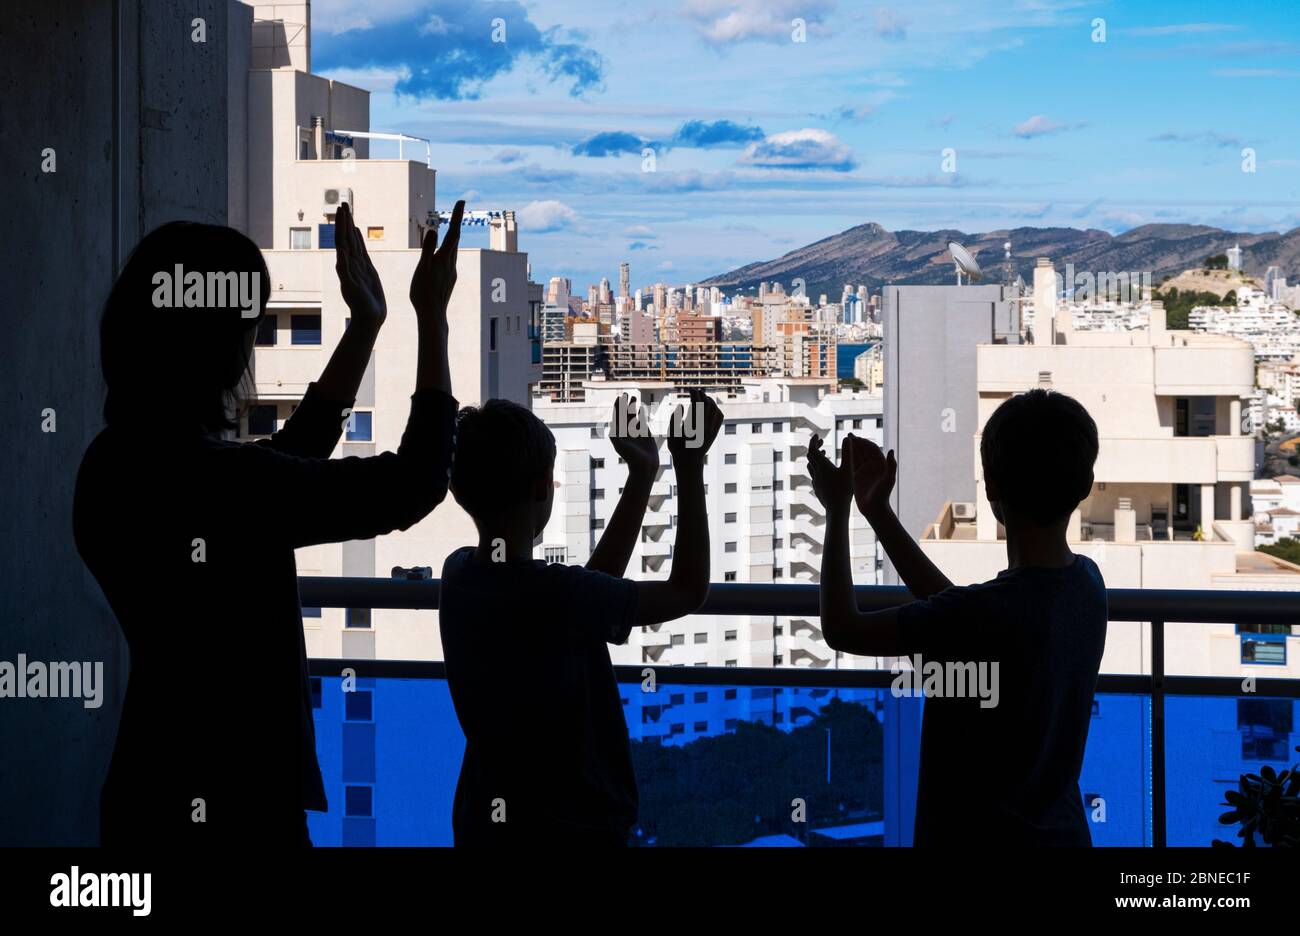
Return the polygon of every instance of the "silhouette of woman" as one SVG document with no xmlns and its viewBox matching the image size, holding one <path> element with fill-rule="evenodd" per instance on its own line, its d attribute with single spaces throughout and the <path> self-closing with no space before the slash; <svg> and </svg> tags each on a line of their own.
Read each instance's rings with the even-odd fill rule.
<svg viewBox="0 0 1300 936">
<path fill-rule="evenodd" d="M 453 288 L 463 203 L 458 203 L 441 250 L 429 230 L 410 289 L 419 334 L 416 385 L 404 434 L 396 452 L 331 460 L 387 310 L 383 290 L 346 204 L 336 216 L 336 273 L 352 320 L 322 373 L 278 432 L 254 443 L 234 442 L 237 408 L 249 394 L 252 343 L 270 294 L 269 272 L 257 246 L 233 229 L 185 222 L 168 223 L 147 235 L 129 258 L 106 301 L 101 328 L 106 426 L 84 454 L 75 493 L 74 528 L 78 549 L 118 618 L 130 652 L 130 671 L 115 748 L 101 798 L 101 843 L 236 847 L 309 844 L 304 809 L 323 810 L 327 805 L 317 759 L 294 550 L 309 545 L 375 537 L 419 522 L 445 497 L 454 447 L 454 416 L 447 353 L 447 303 Z"/>
</svg>

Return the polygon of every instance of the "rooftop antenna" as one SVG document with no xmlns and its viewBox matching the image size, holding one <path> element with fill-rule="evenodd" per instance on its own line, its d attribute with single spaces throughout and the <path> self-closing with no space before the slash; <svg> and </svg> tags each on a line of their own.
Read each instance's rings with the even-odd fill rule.
<svg viewBox="0 0 1300 936">
<path fill-rule="evenodd" d="M 1003 245 L 1004 251 L 1004 285 L 1010 290 L 1014 288 L 1014 284 L 1013 279 L 1014 269 L 1012 261 L 1011 243 L 1008 239 Z"/>
<path fill-rule="evenodd" d="M 957 278 L 957 285 L 962 285 L 962 276 L 964 273 L 971 282 L 982 278 L 982 270 L 972 254 L 967 249 L 957 242 L 949 242 L 948 249 L 955 263 Z"/>
</svg>

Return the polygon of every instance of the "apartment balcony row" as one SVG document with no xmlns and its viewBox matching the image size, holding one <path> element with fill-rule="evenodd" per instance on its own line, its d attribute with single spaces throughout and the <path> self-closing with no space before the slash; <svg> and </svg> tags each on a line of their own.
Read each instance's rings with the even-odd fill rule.
<svg viewBox="0 0 1300 936">
<path fill-rule="evenodd" d="M 701 614 L 790 618 L 790 632 L 776 637 L 776 652 L 787 666 L 760 668 L 644 664 L 614 667 L 643 797 L 635 845 L 910 845 L 917 748 L 924 699 L 897 695 L 889 669 L 849 669 L 837 658 L 820 667 L 796 657 L 830 653 L 816 642 L 816 587 L 714 584 Z M 1080 784 L 1089 811 L 1091 835 L 1096 846 L 1208 845 L 1212 838 L 1233 838 L 1233 829 L 1218 824 L 1224 790 L 1246 772 L 1283 768 L 1293 761 L 1300 680 L 1259 678 L 1246 694 L 1240 678 L 1170 676 L 1165 670 L 1166 620 L 1194 626 L 1233 622 L 1263 630 L 1293 621 L 1300 593 L 1111 589 L 1109 603 L 1113 619 L 1152 621 L 1145 675 L 1101 675 Z M 450 845 L 451 807 L 463 743 L 441 662 L 312 659 L 317 746 L 332 811 L 308 818 L 317 845 Z M 299 588 L 305 604 L 329 607 L 437 608 L 439 582 L 302 577 Z M 700 806 L 660 792 L 703 780 L 744 807 L 735 811 L 743 822 L 692 823 L 687 812 Z M 789 809 L 746 799 L 765 784 L 764 773 L 791 787 L 783 802 L 800 795 L 812 806 L 806 823 L 791 823 Z M 908 600 L 905 588 L 859 587 L 858 606 L 871 611 Z M 667 632 L 648 629 L 639 635 L 643 646 L 671 646 Z M 520 717 L 546 718 L 532 695 Z M 655 667 L 655 688 L 646 692 L 645 666 Z M 342 692 L 345 668 L 357 676 L 350 692 Z"/>
</svg>

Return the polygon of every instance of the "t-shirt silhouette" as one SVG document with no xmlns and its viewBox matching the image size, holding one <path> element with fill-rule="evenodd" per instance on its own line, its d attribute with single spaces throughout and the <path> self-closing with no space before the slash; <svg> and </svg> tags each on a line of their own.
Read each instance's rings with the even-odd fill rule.
<svg viewBox="0 0 1300 936">
<path fill-rule="evenodd" d="M 472 546 L 451 553 L 442 570 L 439 616 L 448 683 L 466 744 L 453 810 L 454 839 L 458 846 L 624 845 L 637 816 L 637 794 L 626 722 L 606 643 L 625 643 L 630 632 L 637 594 L 634 582 L 580 567 L 526 560 L 495 562 L 477 560 Z"/>
<path fill-rule="evenodd" d="M 1078 785 L 1107 628 L 1107 597 L 1101 572 L 1092 560 L 1077 554 L 1069 565 L 1060 568 L 1026 567 L 1003 571 L 991 581 L 966 587 L 955 587 L 899 608 L 899 630 L 925 663 L 998 663 L 996 706 L 982 708 L 977 693 L 958 698 L 933 696 L 925 698 L 914 834 L 914 845 L 971 847 L 1053 845 L 1090 846 L 1089 824 Z"/>
<path fill-rule="evenodd" d="M 282 429 L 264 441 L 242 443 L 167 427 L 105 428 L 90 445 L 79 472 L 73 522 L 79 551 L 112 607 L 130 650 L 130 670 L 116 744 L 101 798 L 101 843 L 300 844 L 305 838 L 303 810 L 328 808 L 315 750 L 312 706 L 294 553 L 295 548 L 371 537 L 413 525 L 445 497 L 454 444 L 455 399 L 432 388 L 415 393 L 399 450 L 370 457 L 331 458 L 350 403 L 322 399 L 312 385 Z"/>
</svg>

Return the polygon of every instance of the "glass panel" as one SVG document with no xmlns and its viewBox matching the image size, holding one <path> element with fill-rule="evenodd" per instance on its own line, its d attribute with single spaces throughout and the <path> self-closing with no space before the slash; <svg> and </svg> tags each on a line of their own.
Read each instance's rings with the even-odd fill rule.
<svg viewBox="0 0 1300 936">
<path fill-rule="evenodd" d="M 1229 809 L 1223 805 L 1225 791 L 1236 788 L 1243 773 L 1258 773 L 1265 764 L 1281 771 L 1300 760 L 1294 748 L 1300 741 L 1296 732 L 1297 700 L 1288 699 L 1215 697 L 1170 697 L 1166 703 L 1168 846 L 1207 846 L 1215 839 L 1237 842 L 1236 827 L 1218 823 L 1218 817 Z"/>
<path fill-rule="evenodd" d="M 643 693 L 638 682 L 619 686 L 640 794 L 640 819 L 631 844 L 646 847 L 682 845 L 737 846 L 881 846 L 886 832 L 886 773 L 896 768 L 887 755 L 886 734 L 893 729 L 905 747 L 911 734 L 896 719 L 916 727 L 887 689 L 838 689 L 805 687 L 659 684 L 655 693 Z M 315 716 L 318 754 L 332 810 L 308 815 L 315 844 L 451 845 L 451 810 L 464 744 L 445 679 L 362 678 L 351 700 L 337 677 L 322 677 Z M 1082 793 L 1092 795 L 1092 833 L 1095 846 L 1150 844 L 1149 703 L 1145 696 L 1099 695 L 1081 779 Z M 1170 784 L 1172 845 L 1174 821 L 1193 821 L 1212 833 L 1223 786 L 1198 780 Z M 1203 746 L 1194 712 L 1170 713 L 1170 778 L 1187 772 L 1178 743 L 1195 753 Z M 374 820 L 359 837 L 345 813 L 366 797 Z M 1225 699 L 1219 714 L 1240 755 L 1236 700 Z M 1250 725 L 1287 726 L 1271 711 L 1242 715 Z M 353 722 L 362 690 L 368 693 L 370 722 Z M 904 796 L 915 787 L 915 775 L 900 769 L 898 782 Z M 806 823 L 792 821 L 797 800 L 803 800 Z M 1233 777 L 1241 762 L 1233 760 L 1224 775 Z"/>
</svg>

